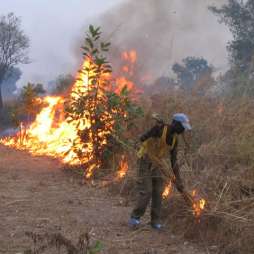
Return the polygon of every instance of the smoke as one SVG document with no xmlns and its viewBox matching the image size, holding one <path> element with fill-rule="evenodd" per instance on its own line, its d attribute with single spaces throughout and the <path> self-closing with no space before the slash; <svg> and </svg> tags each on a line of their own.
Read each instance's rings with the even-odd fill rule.
<svg viewBox="0 0 254 254">
<path fill-rule="evenodd" d="M 138 56 L 138 69 L 141 75 L 147 75 L 151 76 L 153 80 L 161 76 L 169 75 L 172 64 L 179 61 L 188 56 L 193 56 L 204 57 L 220 71 L 224 71 L 227 67 L 227 59 L 226 44 L 231 39 L 231 35 L 227 28 L 223 25 L 218 23 L 217 17 L 206 8 L 211 5 L 220 5 L 225 1 L 199 0 L 145 0 L 141 1 L 131 0 L 127 0 L 122 4 L 101 15 L 97 22 L 112 43 L 113 55 L 114 57 L 118 52 L 131 49 L 136 49 Z"/>
</svg>

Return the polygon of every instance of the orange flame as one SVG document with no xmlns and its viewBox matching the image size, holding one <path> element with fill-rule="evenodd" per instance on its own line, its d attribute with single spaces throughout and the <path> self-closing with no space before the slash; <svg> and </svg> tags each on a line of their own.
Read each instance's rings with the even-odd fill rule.
<svg viewBox="0 0 254 254">
<path fill-rule="evenodd" d="M 123 52 L 122 55 L 122 60 L 124 60 L 124 64 L 121 68 L 121 70 L 123 73 L 123 75 L 116 78 L 115 83 L 116 81 L 116 87 L 115 92 L 119 95 L 122 90 L 122 89 L 126 87 L 130 92 L 130 90 L 132 91 L 134 95 L 142 92 L 140 91 L 142 90 L 137 89 L 134 83 L 135 82 L 130 81 L 133 80 L 135 77 L 135 69 L 137 61 L 137 53 L 133 48 L 132 50 Z"/>
<path fill-rule="evenodd" d="M 163 199 L 165 199 L 169 197 L 172 192 L 172 183 L 171 180 L 167 186 L 166 186 L 162 195 Z"/>
<path fill-rule="evenodd" d="M 95 169 L 100 167 L 97 159 L 93 157 L 93 153 L 95 146 L 92 134 L 89 130 L 94 123 L 88 113 L 84 119 L 71 120 L 71 119 L 65 118 L 63 107 L 64 109 L 64 98 L 59 96 L 57 97 L 49 96 L 42 99 L 46 106 L 40 111 L 35 120 L 27 129 L 22 127 L 20 131 L 15 137 L 11 137 L 0 139 L 0 143 L 20 150 L 27 150 L 33 155 L 42 155 L 51 156 L 59 159 L 63 162 L 72 165 L 81 165 L 86 163 L 96 161 L 93 163 L 89 163 L 89 168 L 86 168 L 86 178 L 91 178 Z M 85 60 L 73 86 L 69 96 L 70 98 L 74 98 L 83 93 L 87 93 L 90 81 L 86 69 L 94 63 Z M 102 146 L 107 144 L 107 136 L 112 132 L 114 123 L 112 115 L 108 112 L 104 112 L 102 121 L 106 122 L 106 129 L 99 133 L 100 143 Z M 120 91 L 124 84 L 129 84 L 127 89 L 132 89 L 135 85 L 127 79 L 121 78 L 116 84 L 115 92 Z M 82 130 L 88 130 L 88 135 L 85 149 L 82 145 L 82 141 L 77 133 Z M 105 91 L 99 88 L 98 95 L 106 103 Z M 74 142 L 79 151 L 82 156 L 79 156 L 72 150 Z M 102 78 L 106 80 L 110 80 L 109 74 L 105 74 Z M 134 60 L 135 53 L 131 53 L 126 55 Z M 122 163 L 127 172 L 128 164 L 126 170 L 126 164 Z M 95 105 L 91 105 L 91 107 L 95 107 Z"/>
<path fill-rule="evenodd" d="M 34 155 L 46 155 L 61 159 L 65 163 L 72 165 L 82 164 L 90 159 L 87 155 L 91 153 L 94 148 L 93 142 L 88 142 L 86 150 L 83 150 L 84 155 L 82 159 L 78 158 L 76 154 L 71 149 L 74 142 L 79 144 L 82 150 L 81 143 L 78 136 L 78 131 L 83 129 L 90 128 L 91 124 L 89 117 L 70 122 L 69 119 L 64 119 L 64 117 L 60 117 L 58 118 L 64 121 L 56 122 L 56 114 L 64 115 L 58 110 L 63 108 L 64 98 L 49 96 L 42 99 L 47 106 L 43 108 L 34 121 L 26 131 L 26 135 L 22 139 L 22 143 L 17 143 L 17 137 L 13 137 L 0 140 L 1 143 L 21 150 L 27 150 Z M 86 92 L 88 84 L 88 78 L 85 72 L 80 72 L 74 85 L 70 96 L 76 97 L 78 92 Z M 91 177 L 94 166 L 93 164 L 92 167 L 87 170 L 87 177 Z M 85 61 L 81 69 L 85 69 L 89 63 Z M 22 134 L 21 132 L 18 134 L 19 138 Z M 78 124 L 80 128 L 77 128 Z M 103 142 L 106 142 L 104 138 Z M 67 153 L 68 151 L 72 152 Z"/>
<path fill-rule="evenodd" d="M 116 86 L 117 84 L 115 91 L 117 94 L 121 94 L 120 93 L 124 87 L 127 87 L 128 90 L 133 90 L 135 86 L 133 82 L 129 81 L 127 78 L 123 77 L 120 77 L 116 79 Z"/>
<path fill-rule="evenodd" d="M 120 179 L 124 178 L 126 176 L 128 169 L 128 165 L 127 158 L 123 155 L 121 160 L 120 162 L 119 169 L 117 173 L 117 178 Z"/>
<path fill-rule="evenodd" d="M 197 191 L 195 190 L 194 189 L 192 193 L 193 203 L 192 207 L 193 209 L 193 215 L 198 219 L 200 218 L 202 213 L 205 208 L 206 202 L 206 200 L 202 198 L 203 199 L 199 199 L 197 196 Z"/>
<path fill-rule="evenodd" d="M 137 59 L 137 52 L 134 50 L 129 50 L 131 51 L 126 51 L 122 53 L 122 58 L 123 60 L 131 62 L 132 64 L 136 63 Z"/>
</svg>

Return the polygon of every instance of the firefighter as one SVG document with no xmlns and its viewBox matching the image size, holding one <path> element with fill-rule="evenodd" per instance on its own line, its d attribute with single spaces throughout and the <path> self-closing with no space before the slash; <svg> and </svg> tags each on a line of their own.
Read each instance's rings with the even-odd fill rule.
<svg viewBox="0 0 254 254">
<path fill-rule="evenodd" d="M 187 130 L 191 130 L 191 126 L 188 117 L 182 113 L 178 113 L 173 116 L 172 121 L 170 125 L 164 123 L 157 114 L 152 115 L 156 121 L 156 125 L 141 137 L 140 140 L 142 144 L 138 152 L 138 179 L 137 183 L 138 191 L 138 196 L 137 203 L 131 214 L 129 222 L 130 226 L 136 226 L 140 224 L 140 219 L 144 214 L 151 198 L 151 226 L 155 229 L 161 229 L 160 216 L 162 201 L 162 196 L 165 179 L 173 179 L 176 187 L 179 192 L 183 192 L 184 188 L 181 179 L 179 169 L 177 162 L 177 153 L 178 135 L 183 134 Z M 170 164 L 166 161 L 170 158 L 171 163 Z"/>
</svg>

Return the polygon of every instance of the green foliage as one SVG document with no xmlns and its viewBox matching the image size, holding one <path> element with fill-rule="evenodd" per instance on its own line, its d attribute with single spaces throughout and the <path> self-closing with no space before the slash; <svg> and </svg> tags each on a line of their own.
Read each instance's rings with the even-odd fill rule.
<svg viewBox="0 0 254 254">
<path fill-rule="evenodd" d="M 248 75 L 246 73 L 235 67 L 236 68 L 232 68 L 222 77 L 221 82 L 225 88 L 222 92 L 222 94 L 228 96 L 232 98 L 236 98 L 240 96 L 243 96 L 250 97 L 254 96 L 254 80 Z"/>
<path fill-rule="evenodd" d="M 89 30 L 86 36 L 84 44 L 82 48 L 84 59 L 86 62 L 79 74 L 86 76 L 88 80 L 77 80 L 78 86 L 72 91 L 71 98 L 66 107 L 67 117 L 68 121 L 72 122 L 76 121 L 78 132 L 78 138 L 75 140 L 71 151 L 75 152 L 88 171 L 91 166 L 95 164 L 99 166 L 106 154 L 110 154 L 110 151 L 116 143 L 112 137 L 126 131 L 129 127 L 129 121 L 131 121 L 140 114 L 141 110 L 131 101 L 128 89 L 125 87 L 119 95 L 112 91 L 113 82 L 110 76 L 112 68 L 105 55 L 109 51 L 110 43 L 101 41 L 101 29 L 89 25 Z M 88 149 L 88 143 L 93 143 L 93 149 Z M 84 128 L 79 128 L 86 123 L 92 123 Z M 88 161 L 83 158 L 89 158 Z M 79 145 L 81 140 L 82 146 Z"/>
<path fill-rule="evenodd" d="M 91 127 L 79 130 L 79 138 L 82 142 L 83 146 L 79 148 L 76 142 L 80 140 L 75 141 L 72 150 L 77 154 L 81 161 L 84 155 L 84 151 L 87 151 L 87 143 L 92 142 L 96 144 L 93 150 L 85 155 L 93 160 L 89 160 L 88 164 L 93 163 L 100 164 L 100 159 L 104 149 L 103 142 L 104 144 L 104 136 L 99 134 L 102 132 L 108 132 L 111 126 L 104 120 L 108 118 L 108 111 L 105 93 L 109 86 L 109 81 L 107 80 L 105 75 L 111 72 L 111 67 L 103 54 L 108 51 L 109 43 L 104 43 L 99 40 L 101 35 L 100 28 L 95 28 L 91 25 L 86 37 L 84 46 L 82 47 L 83 51 L 84 59 L 87 63 L 80 72 L 84 75 L 88 77 L 88 81 L 79 80 L 80 84 L 76 91 L 72 91 L 71 99 L 66 109 L 69 121 L 74 121 L 78 120 L 77 124 L 77 128 L 88 121 L 92 123 Z"/>
<path fill-rule="evenodd" d="M 120 134 L 123 132 L 121 131 L 127 131 L 132 127 L 133 127 L 135 119 L 139 118 L 139 117 L 143 116 L 143 111 L 141 107 L 136 104 L 135 103 L 131 98 L 130 92 L 126 86 L 122 89 L 122 90 L 119 95 L 113 92 L 111 92 L 107 93 L 108 101 L 108 105 L 110 110 L 114 116 L 115 121 L 115 130 L 118 136 L 124 136 Z M 126 123 L 125 125 L 122 123 Z M 116 114 L 113 113 L 116 112 Z"/>
<path fill-rule="evenodd" d="M 56 94 L 62 94 L 68 92 L 73 84 L 74 84 L 75 79 L 72 75 L 68 74 L 66 75 L 61 75 L 57 77 L 56 82 L 55 88 L 53 89 L 53 93 Z"/>
<path fill-rule="evenodd" d="M 18 127 L 20 124 L 20 122 L 30 122 L 34 119 L 36 115 L 41 109 L 44 105 L 42 100 L 38 97 L 44 95 L 46 91 L 44 89 L 42 84 L 36 84 L 28 83 L 27 85 L 22 88 L 18 97 L 18 98 L 12 101 L 8 102 L 5 106 L 5 108 L 4 113 L 0 114 L 0 118 L 1 122 L 0 127 L 13 126 Z"/>
<path fill-rule="evenodd" d="M 220 8 L 212 7 L 208 8 L 214 13 L 219 16 L 221 22 L 226 24 L 229 28 L 233 35 L 233 40 L 229 43 L 228 48 L 232 64 L 236 66 L 242 70 L 249 70 L 249 68 L 253 68 L 254 44 L 253 38 L 254 36 L 254 15 L 253 17 L 254 9 L 254 4 L 253 0 L 242 1 L 234 0 L 230 0 Z"/>
<path fill-rule="evenodd" d="M 88 254 L 96 254 L 102 251 L 103 247 L 103 245 L 100 241 L 96 241 L 94 245 L 94 246 L 88 248 Z"/>
<path fill-rule="evenodd" d="M 184 89 L 188 91 L 188 90 L 192 90 L 194 86 L 204 79 L 207 81 L 209 79 L 211 82 L 213 79 L 212 77 L 213 67 L 207 64 L 209 63 L 203 58 L 192 57 L 188 57 L 182 60 L 183 64 L 175 63 L 172 68 L 172 69 L 175 73 L 177 76 L 177 80 L 179 85 Z"/>
<path fill-rule="evenodd" d="M 254 80 L 253 76 L 254 66 L 254 43 L 253 39 L 254 35 L 254 3 L 252 0 L 242 1 L 234 0 L 230 0 L 220 8 L 212 7 L 209 8 L 214 14 L 218 16 L 220 21 L 228 26 L 233 35 L 233 39 L 229 43 L 227 48 L 228 50 L 231 63 L 231 68 L 222 79 L 222 83 L 226 84 L 225 88 L 225 94 L 235 97 L 236 96 L 254 96 Z"/>
<path fill-rule="evenodd" d="M 27 85 L 22 88 L 19 98 L 20 102 L 20 105 L 16 113 L 17 117 L 24 118 L 24 117 L 29 121 L 31 121 L 33 117 L 37 114 L 42 105 L 42 101 L 37 97 L 44 94 L 45 94 L 46 91 L 44 89 L 42 84 L 36 84 L 28 83 Z"/>
<path fill-rule="evenodd" d="M 136 127 L 136 120 L 144 115 L 142 108 L 135 103 L 131 98 L 130 91 L 125 86 L 119 94 L 112 92 L 107 93 L 109 110 L 110 110 L 114 120 L 114 129 L 112 133 L 111 139 L 110 139 L 106 148 L 103 155 L 104 155 L 105 161 L 114 153 L 119 153 L 120 150 L 129 150 L 130 145 L 133 143 L 128 134 Z"/>
</svg>

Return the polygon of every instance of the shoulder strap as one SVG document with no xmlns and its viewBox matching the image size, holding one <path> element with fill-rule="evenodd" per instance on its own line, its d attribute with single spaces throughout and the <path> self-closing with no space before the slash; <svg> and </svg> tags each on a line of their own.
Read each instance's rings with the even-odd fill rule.
<svg viewBox="0 0 254 254">
<path fill-rule="evenodd" d="M 167 144 L 167 136 L 168 126 L 164 126 L 163 133 L 161 138 L 162 142 L 162 145 L 167 146 L 169 146 L 170 150 L 173 150 L 174 146 L 175 147 L 177 140 L 177 134 L 174 134 L 173 137 L 172 144 L 170 145 Z"/>
<path fill-rule="evenodd" d="M 166 141 L 167 137 L 168 126 L 165 125 L 163 129 L 162 137 L 161 138 L 163 146 L 164 145 L 168 144 L 167 143 Z"/>
</svg>

